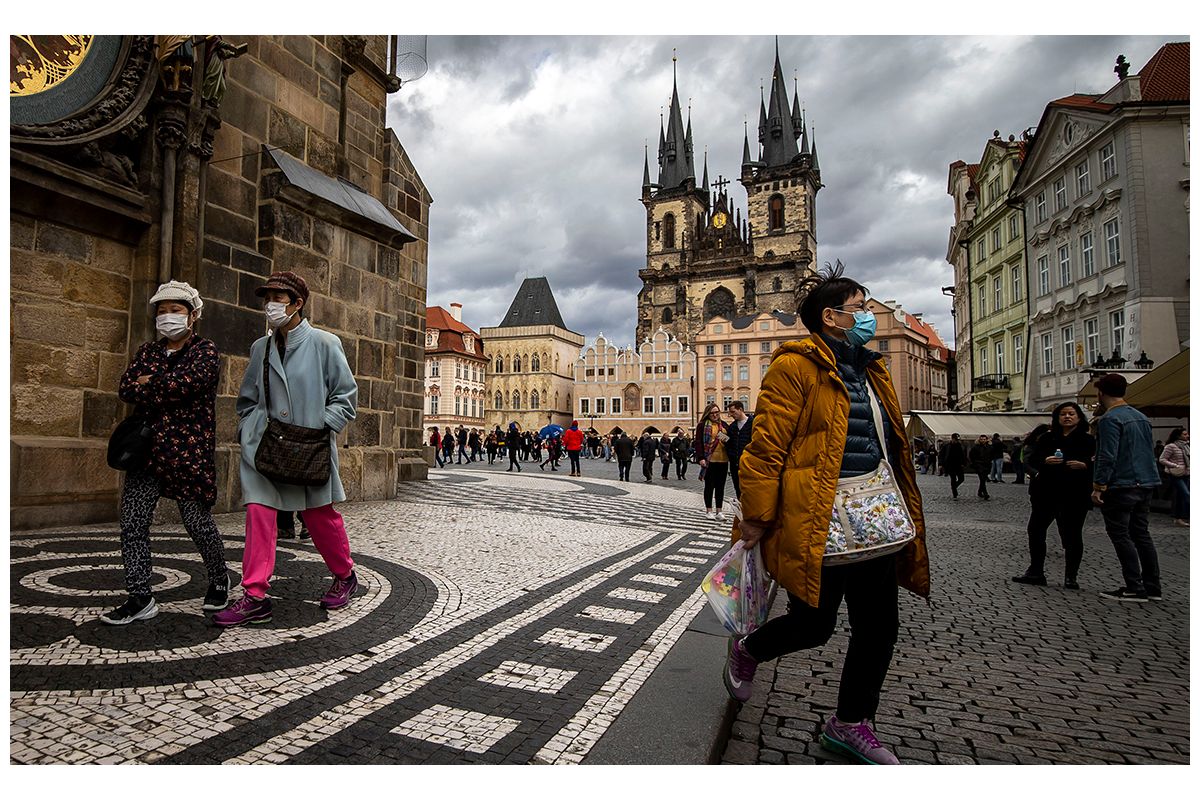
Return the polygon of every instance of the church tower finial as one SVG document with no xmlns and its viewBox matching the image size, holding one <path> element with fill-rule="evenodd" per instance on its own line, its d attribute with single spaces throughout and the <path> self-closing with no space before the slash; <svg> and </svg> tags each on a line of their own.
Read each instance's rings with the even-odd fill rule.
<svg viewBox="0 0 1200 800">
<path fill-rule="evenodd" d="M 685 128 L 680 106 L 677 77 L 677 54 L 673 48 L 673 85 L 665 132 L 663 136 L 664 145 L 661 157 L 658 183 L 662 190 L 677 189 L 690 179 L 693 186 L 695 181 L 690 118 Z"/>
</svg>

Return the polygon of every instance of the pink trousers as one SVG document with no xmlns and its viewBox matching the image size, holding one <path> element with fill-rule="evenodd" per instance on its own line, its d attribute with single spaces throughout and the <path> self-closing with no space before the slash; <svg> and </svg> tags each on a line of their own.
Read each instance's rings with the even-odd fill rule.
<svg viewBox="0 0 1200 800">
<path fill-rule="evenodd" d="M 260 599 L 266 596 L 275 565 L 277 537 L 277 510 L 264 505 L 251 503 L 246 505 L 246 535 L 242 565 L 243 577 L 242 586 L 246 594 Z M 340 578 L 348 577 L 353 570 L 354 566 L 342 516 L 330 505 L 307 509 L 302 512 L 303 520 L 311 535 L 314 544 L 332 574 Z"/>
</svg>

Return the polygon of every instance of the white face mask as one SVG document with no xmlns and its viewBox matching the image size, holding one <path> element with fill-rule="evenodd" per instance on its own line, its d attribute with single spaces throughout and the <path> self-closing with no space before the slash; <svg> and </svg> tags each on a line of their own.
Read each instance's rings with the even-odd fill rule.
<svg viewBox="0 0 1200 800">
<path fill-rule="evenodd" d="M 156 316 L 156 328 L 159 334 L 173 341 L 177 341 L 187 336 L 190 330 L 188 323 L 188 315 L 182 314 L 169 313 Z"/>
<path fill-rule="evenodd" d="M 268 323 L 272 329 L 276 329 L 287 323 L 296 312 L 289 315 L 286 311 L 287 304 L 278 302 L 268 302 L 265 311 L 267 317 Z"/>
</svg>

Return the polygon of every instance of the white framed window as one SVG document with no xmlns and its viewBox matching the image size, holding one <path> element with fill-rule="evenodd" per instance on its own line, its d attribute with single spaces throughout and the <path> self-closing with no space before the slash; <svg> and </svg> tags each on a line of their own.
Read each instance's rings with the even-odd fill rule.
<svg viewBox="0 0 1200 800">
<path fill-rule="evenodd" d="M 760 379 L 766 375 L 771 363 L 763 361 L 760 366 Z"/>
<path fill-rule="evenodd" d="M 986 316 L 987 312 L 986 305 L 987 307 L 986 296 L 986 287 L 983 283 L 978 286 L 978 303 L 980 316 Z"/>
<path fill-rule="evenodd" d="M 671 396 L 662 396 L 659 398 L 660 402 L 659 409 L 662 414 L 671 414 Z"/>
<path fill-rule="evenodd" d="M 705 402 L 706 406 L 709 406 L 715 403 L 716 401 L 715 395 L 708 394 L 710 395 L 706 395 Z"/>
<path fill-rule="evenodd" d="M 1035 196 L 1035 218 L 1038 223 L 1045 221 L 1046 217 L 1046 195 L 1044 191 Z"/>
<path fill-rule="evenodd" d="M 1042 376 L 1048 376 L 1053 374 L 1053 338 L 1051 333 L 1043 333 L 1041 337 L 1042 361 Z"/>
<path fill-rule="evenodd" d="M 610 413 L 614 415 L 618 415 L 622 413 L 622 399 L 619 397 L 614 397 L 610 399 Z"/>
<path fill-rule="evenodd" d="M 1001 180 L 997 177 L 990 181 L 988 187 L 988 204 L 992 204 L 1000 196 L 1001 190 Z"/>
<path fill-rule="evenodd" d="M 456 362 L 455 367 L 455 375 L 456 379 L 463 379 L 463 367 L 461 362 Z"/>
<path fill-rule="evenodd" d="M 1082 276 L 1087 277 L 1095 274 L 1093 235 L 1091 230 L 1082 234 L 1079 239 L 1081 256 Z"/>
<path fill-rule="evenodd" d="M 1100 356 L 1099 331 L 1098 317 L 1092 317 L 1084 321 L 1085 347 L 1086 360 L 1088 364 L 1093 364 Z"/>
<path fill-rule="evenodd" d="M 715 354 L 715 345 L 705 345 L 705 355 L 711 356 Z"/>
<path fill-rule="evenodd" d="M 431 396 L 429 399 L 429 415 L 438 415 L 438 396 Z"/>
<path fill-rule="evenodd" d="M 590 398 L 579 398 L 580 408 L 580 416 L 587 416 L 590 412 Z"/>
<path fill-rule="evenodd" d="M 440 377 L 440 361 L 435 360 L 430 363 L 430 372 L 429 370 L 430 377 Z"/>
<path fill-rule="evenodd" d="M 1019 216 L 1014 213 L 1009 218 L 1009 241 L 1015 241 L 1019 236 Z"/>
<path fill-rule="evenodd" d="M 684 414 L 689 413 L 689 397 L 686 395 L 681 395 L 676 397 L 676 408 L 678 414 Z"/>
<path fill-rule="evenodd" d="M 1003 281 L 1001 276 L 998 275 L 993 278 L 993 295 L 994 309 L 998 310 L 1003 307 L 1002 290 Z"/>
<path fill-rule="evenodd" d="M 888 339 L 879 339 L 878 342 L 878 348 L 880 352 L 888 352 L 890 343 Z"/>
<path fill-rule="evenodd" d="M 515 410 L 520 410 L 522 406 L 520 392 L 517 390 L 513 390 L 511 398 L 511 408 Z"/>
<path fill-rule="evenodd" d="M 1107 181 L 1117 174 L 1115 152 L 1115 143 L 1110 141 L 1101 148 L 1100 153 L 1102 172 L 1102 181 Z"/>
<path fill-rule="evenodd" d="M 1058 256 L 1060 272 L 1060 288 L 1065 288 L 1071 284 L 1071 269 L 1070 262 L 1069 245 L 1064 244 L 1058 248 Z"/>
<path fill-rule="evenodd" d="M 722 347 L 722 355 L 732 355 L 732 344 L 723 344 Z"/>
<path fill-rule="evenodd" d="M 739 400 L 742 404 L 745 410 L 750 411 L 749 395 L 743 394 L 739 396 Z"/>
<path fill-rule="evenodd" d="M 733 397 L 729 395 L 725 395 L 727 396 L 723 396 L 723 409 L 727 412 L 731 403 L 732 403 Z"/>
<path fill-rule="evenodd" d="M 606 398 L 602 397 L 594 398 L 594 406 L 595 410 L 594 413 L 599 416 L 605 415 L 606 411 Z"/>
<path fill-rule="evenodd" d="M 743 355 L 748 353 L 749 343 L 738 343 L 738 347 L 737 351 L 739 355 Z"/>
<path fill-rule="evenodd" d="M 503 409 L 503 395 L 501 391 L 496 391 L 494 398 L 494 409 Z"/>
<path fill-rule="evenodd" d="M 1115 217 L 1103 224 L 1103 231 L 1105 239 L 1107 256 L 1107 267 L 1112 267 L 1120 263 L 1121 259 L 1121 254 L 1119 232 L 1119 219 Z"/>
<path fill-rule="evenodd" d="M 733 368 L 731 364 L 722 365 L 722 381 L 727 384 L 732 383 L 733 377 Z"/>
<path fill-rule="evenodd" d="M 772 343 L 768 341 L 769 342 L 760 342 L 760 352 L 765 354 L 769 354 L 773 352 Z"/>
<path fill-rule="evenodd" d="M 992 231 L 991 240 L 992 238 L 992 251 L 995 252 L 1001 249 L 1001 237 L 1002 235 L 1000 226 L 996 226 Z"/>
<path fill-rule="evenodd" d="M 1014 366 L 1014 370 L 1020 372 L 1024 370 L 1023 349 L 1023 334 L 1015 332 L 1012 336 L 1012 346 Z"/>
<path fill-rule="evenodd" d="M 996 373 L 1001 375 L 1005 374 L 1004 361 L 1004 345 L 1003 340 L 998 340 L 995 344 Z"/>
<path fill-rule="evenodd" d="M 1125 314 L 1123 309 L 1110 312 L 1109 319 L 1112 345 L 1115 352 L 1121 355 L 1125 355 Z"/>
<path fill-rule="evenodd" d="M 1062 363 L 1065 370 L 1069 370 L 1075 363 L 1076 358 L 1075 353 L 1075 341 L 1074 337 L 1073 326 L 1069 325 L 1061 328 L 1060 333 L 1062 345 Z"/>
<path fill-rule="evenodd" d="M 715 382 L 715 367 L 710 365 L 705 367 L 705 378 L 706 382 L 710 384 Z"/>
<path fill-rule="evenodd" d="M 1011 280 L 1012 298 L 1014 303 L 1021 301 L 1023 296 L 1022 288 L 1022 271 L 1020 267 L 1013 267 L 1011 270 Z"/>
<path fill-rule="evenodd" d="M 1065 184 L 1065 177 L 1060 177 L 1053 182 L 1054 205 L 1056 213 L 1066 208 L 1066 201 L 1067 203 Z"/>
<path fill-rule="evenodd" d="M 983 262 L 987 256 L 986 249 L 986 242 L 981 238 L 977 246 L 977 262 Z"/>
<path fill-rule="evenodd" d="M 1091 191 L 1089 166 L 1086 160 L 1076 166 L 1075 171 L 1077 186 L 1078 197 L 1082 198 Z"/>
<path fill-rule="evenodd" d="M 461 402 L 461 398 L 456 396 L 455 401 L 455 416 L 462 416 Z"/>
<path fill-rule="evenodd" d="M 979 347 L 979 364 L 978 366 L 980 375 L 986 375 L 990 374 L 988 370 L 988 355 L 986 347 Z M 911 363 L 909 365 L 910 378 L 911 380 Z"/>
<path fill-rule="evenodd" d="M 1050 293 L 1050 286 L 1048 260 L 1048 255 L 1043 255 L 1038 257 L 1037 261 L 1039 281 L 1039 296 L 1043 296 Z"/>
<path fill-rule="evenodd" d="M 651 396 L 643 397 L 643 413 L 647 415 L 652 415 L 654 412 L 654 398 Z"/>
</svg>

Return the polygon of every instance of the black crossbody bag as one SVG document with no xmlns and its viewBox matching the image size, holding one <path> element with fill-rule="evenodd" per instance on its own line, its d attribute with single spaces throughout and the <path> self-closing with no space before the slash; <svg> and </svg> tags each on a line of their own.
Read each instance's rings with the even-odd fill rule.
<svg viewBox="0 0 1200 800">
<path fill-rule="evenodd" d="M 305 486 L 322 486 L 329 481 L 331 473 L 331 446 L 328 426 L 313 428 L 285 423 L 270 416 L 269 354 L 273 339 L 266 342 L 263 364 L 263 383 L 268 419 L 266 428 L 255 454 L 255 468 L 261 475 L 275 482 Z"/>
</svg>

